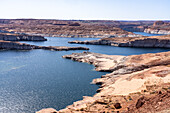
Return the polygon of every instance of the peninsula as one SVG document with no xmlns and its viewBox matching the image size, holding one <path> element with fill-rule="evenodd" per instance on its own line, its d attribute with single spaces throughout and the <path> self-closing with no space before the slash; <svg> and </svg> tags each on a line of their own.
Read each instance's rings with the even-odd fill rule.
<svg viewBox="0 0 170 113">
<path fill-rule="evenodd" d="M 46 39 L 42 36 L 32 35 L 11 33 L 0 33 L 0 50 L 25 50 L 40 49 L 50 50 L 61 51 L 76 50 L 89 50 L 89 48 L 81 47 L 73 47 L 57 46 L 40 46 L 32 45 L 24 43 L 16 42 L 19 41 L 47 41 L 47 39 Z"/>
<path fill-rule="evenodd" d="M 124 56 L 114 55 L 109 55 L 87 52 L 81 53 L 75 53 L 68 55 L 63 56 L 63 58 L 71 59 L 80 62 L 84 62 L 95 65 L 97 71 L 108 71 L 112 73 L 104 75 L 100 78 L 94 79 L 92 83 L 101 85 L 96 94 L 92 97 L 88 97 L 86 96 L 81 100 L 73 103 L 73 105 L 67 106 L 64 110 L 57 111 L 54 109 L 44 109 L 36 113 L 51 113 L 49 112 L 58 113 L 87 113 L 110 112 L 108 113 L 115 112 L 121 112 L 125 113 L 138 112 L 142 112 L 142 113 L 150 111 L 155 113 L 155 112 L 159 113 L 170 112 L 169 108 L 170 104 L 169 99 L 170 101 L 170 65 L 170 52 L 154 53 L 145 54 L 139 55 Z"/>
<path fill-rule="evenodd" d="M 24 43 L 14 42 L 10 41 L 6 41 L 0 40 L 0 50 L 25 50 L 40 49 L 48 50 L 61 51 L 76 50 L 89 50 L 89 48 L 81 47 L 73 47 L 59 46 L 40 46 L 32 45 Z"/>
<path fill-rule="evenodd" d="M 144 47 L 161 48 L 170 48 L 170 35 L 164 35 L 162 36 L 154 36 L 146 37 L 148 36 L 138 37 L 123 37 L 107 38 L 103 38 L 98 40 L 88 41 L 71 41 L 67 43 L 82 44 L 101 45 L 107 45 L 111 46 L 128 47 Z"/>
</svg>

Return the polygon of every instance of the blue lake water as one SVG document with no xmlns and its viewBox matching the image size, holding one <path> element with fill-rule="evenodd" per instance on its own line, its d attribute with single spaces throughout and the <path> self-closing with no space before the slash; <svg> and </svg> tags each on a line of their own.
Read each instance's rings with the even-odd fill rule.
<svg viewBox="0 0 170 113">
<path fill-rule="evenodd" d="M 134 32 L 135 34 L 139 34 L 145 36 L 159 36 L 164 34 L 153 34 L 142 32 Z"/>
<path fill-rule="evenodd" d="M 80 50 L 74 51 L 56 51 L 42 50 L 20 51 L 15 51 L 11 50 L 9 51 L 0 51 L 0 113 L 33 113 L 41 109 L 50 107 L 54 108 L 58 110 L 64 108 L 68 105 L 72 104 L 75 101 L 82 99 L 82 96 L 90 96 L 94 95 L 99 86 L 90 84 L 93 78 L 98 78 L 102 75 L 106 74 L 106 72 L 99 72 L 95 71 L 93 66 L 85 63 L 81 63 L 72 61 L 67 59 L 64 59 L 60 56 L 70 54 L 74 52 L 84 52 Z M 97 45 L 90 45 L 70 44 L 66 43 L 69 41 L 76 40 L 94 40 L 97 38 L 67 38 L 47 37 L 48 41 L 42 42 L 25 42 L 28 43 L 37 45 L 54 46 L 81 46 L 90 48 L 89 52 L 95 52 L 104 54 L 117 55 L 128 55 L 148 53 L 152 53 L 169 51 L 170 49 L 148 48 L 134 48 L 116 47 Z"/>
</svg>

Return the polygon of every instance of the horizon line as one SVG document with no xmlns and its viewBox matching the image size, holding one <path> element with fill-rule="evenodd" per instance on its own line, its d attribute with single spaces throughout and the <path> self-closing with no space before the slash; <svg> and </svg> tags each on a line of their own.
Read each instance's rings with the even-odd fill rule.
<svg viewBox="0 0 170 113">
<path fill-rule="evenodd" d="M 81 20 L 79 21 L 84 20 L 94 21 L 93 20 L 95 21 L 96 20 L 98 21 L 99 20 L 103 21 L 101 20 L 114 21 L 170 21 L 170 19 L 119 19 L 121 20 L 117 19 L 112 19 L 114 20 L 110 19 L 58 19 L 46 18 L 0 18 L 0 20 L 4 19 L 11 20 L 17 20 L 21 19 L 24 20 L 28 19 L 32 20 L 30 19 L 35 20 L 73 20 L 71 21 L 77 20 Z"/>
</svg>

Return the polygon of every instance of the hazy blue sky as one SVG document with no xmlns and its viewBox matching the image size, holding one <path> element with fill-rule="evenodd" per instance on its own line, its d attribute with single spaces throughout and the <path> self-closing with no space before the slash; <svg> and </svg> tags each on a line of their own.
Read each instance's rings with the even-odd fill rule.
<svg viewBox="0 0 170 113">
<path fill-rule="evenodd" d="M 27 18 L 48 19 L 98 19 L 117 20 L 160 20 L 158 19 L 166 20 L 170 20 L 170 0 L 0 0 L 0 18 Z"/>
</svg>

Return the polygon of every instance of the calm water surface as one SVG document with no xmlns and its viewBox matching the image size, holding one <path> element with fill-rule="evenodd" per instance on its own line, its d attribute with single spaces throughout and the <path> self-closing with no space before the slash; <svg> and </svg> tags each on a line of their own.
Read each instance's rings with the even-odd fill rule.
<svg viewBox="0 0 170 113">
<path fill-rule="evenodd" d="M 153 34 L 142 32 L 134 32 L 135 34 L 139 34 L 145 36 L 159 36 L 164 34 Z"/>
<path fill-rule="evenodd" d="M 90 84 L 93 78 L 98 78 L 102 75 L 107 74 L 103 72 L 98 72 L 94 71 L 94 66 L 84 63 L 75 62 L 67 59 L 64 59 L 60 56 L 70 54 L 74 52 L 83 52 L 81 51 L 60 51 L 38 50 L 33 50 L 31 51 L 0 51 L 0 113 L 33 113 L 38 110 L 50 107 L 54 108 L 58 110 L 64 108 L 68 105 L 73 103 L 75 101 L 82 99 L 82 96 L 91 96 L 95 94 L 95 92 L 99 86 Z M 104 54 L 117 55 L 128 55 L 148 53 L 152 53 L 168 51 L 170 49 L 146 48 L 124 48 L 107 46 L 93 45 L 89 45 L 69 44 L 66 42 L 70 41 L 75 40 L 75 38 L 68 38 L 47 37 L 48 41 L 44 42 L 26 42 L 28 43 L 37 45 L 54 46 L 81 46 L 90 48 L 90 51 Z M 76 38 L 78 40 L 94 40 L 94 38 Z"/>
</svg>

